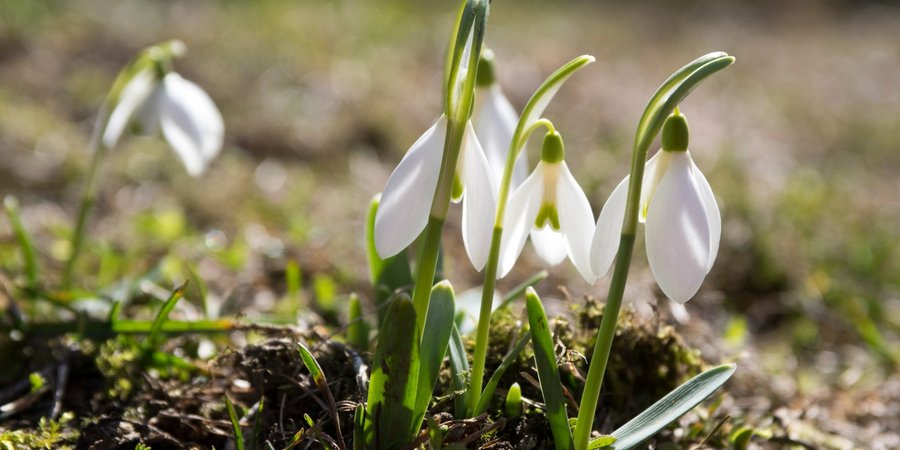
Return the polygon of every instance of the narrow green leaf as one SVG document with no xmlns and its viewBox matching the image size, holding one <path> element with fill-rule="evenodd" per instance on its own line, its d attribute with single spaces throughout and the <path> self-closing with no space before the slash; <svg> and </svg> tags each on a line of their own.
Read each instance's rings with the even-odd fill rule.
<svg viewBox="0 0 900 450">
<path fill-rule="evenodd" d="M 390 306 L 380 330 L 378 346 L 373 364 L 369 387 L 366 427 L 366 440 L 369 447 L 390 450 L 403 447 L 413 439 L 409 434 L 416 402 L 419 367 L 419 332 L 413 303 L 407 295 L 400 295 Z"/>
<path fill-rule="evenodd" d="M 244 440 L 239 420 L 232 402 L 226 394 L 225 401 L 232 427 L 235 442 L 237 450 L 244 450 Z"/>
<path fill-rule="evenodd" d="M 374 291 L 375 306 L 378 312 L 379 326 L 384 323 L 384 317 L 387 310 L 385 304 L 397 290 L 412 286 L 413 280 L 407 256 L 405 250 L 393 256 L 383 260 L 379 256 L 375 248 L 374 231 L 375 219 L 380 200 L 380 193 L 372 199 L 367 215 L 366 226 L 367 255 L 370 272 L 370 278 Z"/>
<path fill-rule="evenodd" d="M 526 293 L 526 304 L 531 332 L 535 361 L 538 371 L 539 379 L 549 421 L 555 444 L 556 450 L 572 450 L 574 445 L 569 423 L 558 367 L 556 361 L 553 343 L 544 309 L 540 300 L 533 288 L 527 288 Z"/>
<path fill-rule="evenodd" d="M 432 288 L 425 326 L 421 344 L 419 348 L 420 360 L 416 406 L 414 411 L 413 434 L 418 430 L 430 402 L 441 365 L 447 350 L 454 323 L 455 307 L 454 292 L 450 283 L 446 280 L 438 283 Z"/>
<path fill-rule="evenodd" d="M 538 283 L 547 278 L 549 274 L 547 270 L 541 270 L 533 275 L 529 278 L 509 291 L 503 298 L 500 304 L 496 309 L 500 309 L 505 307 L 510 303 L 523 296 L 528 287 L 533 287 Z"/>
<path fill-rule="evenodd" d="M 321 367 L 308 348 L 303 343 L 299 343 L 299 350 L 302 361 L 313 379 L 314 383 L 318 386 L 325 382 L 325 377 Z"/>
<path fill-rule="evenodd" d="M 258 403 L 258 407 L 255 415 L 253 428 L 252 433 L 251 441 L 249 446 L 249 450 L 255 450 L 256 444 L 259 440 L 259 433 L 261 429 L 261 419 L 263 415 L 264 411 L 264 397 L 261 397 Z"/>
<path fill-rule="evenodd" d="M 328 384 L 324 373 L 320 365 L 307 347 L 303 343 L 299 343 L 299 349 L 301 356 L 303 362 L 312 377 L 315 384 L 324 397 L 329 408 L 329 412 L 332 417 L 338 439 L 343 440 L 337 408 L 333 395 Z"/>
<path fill-rule="evenodd" d="M 366 412 L 363 404 L 358 404 L 355 409 L 354 415 L 353 442 L 353 450 L 366 450 L 365 430 L 366 420 Z"/>
<path fill-rule="evenodd" d="M 158 313 L 149 331 L 149 335 L 146 342 L 149 349 L 155 350 L 160 345 L 159 338 L 164 324 L 167 320 L 169 315 L 176 305 L 178 301 L 182 298 L 188 282 L 186 282 L 174 289 Z"/>
<path fill-rule="evenodd" d="M 479 415 L 485 412 L 489 404 L 495 390 L 504 373 L 512 364 L 516 360 L 518 356 L 532 337 L 531 332 L 527 330 L 518 340 L 512 348 L 506 354 L 500 364 L 494 372 L 486 385 L 476 406 L 474 415 Z"/>
<path fill-rule="evenodd" d="M 361 304 L 359 297 L 354 292 L 349 299 L 349 324 L 347 330 L 347 338 L 349 343 L 355 348 L 360 351 L 367 351 L 369 342 L 370 326 L 363 316 Z"/>
<path fill-rule="evenodd" d="M 32 296 L 37 287 L 39 276 L 39 271 L 35 255 L 34 245 L 28 232 L 23 225 L 19 211 L 19 204 L 16 198 L 11 195 L 7 195 L 4 200 L 4 205 L 14 233 L 19 244 L 22 254 L 28 289 Z"/>
<path fill-rule="evenodd" d="M 745 450 L 748 446 L 751 439 L 755 433 L 754 429 L 750 427 L 745 426 L 740 428 L 735 431 L 730 435 L 729 440 L 731 443 L 734 450 Z"/>
<path fill-rule="evenodd" d="M 457 392 L 463 392 L 463 394 L 458 396 L 454 399 L 454 408 L 456 417 L 465 417 L 466 411 L 467 375 L 469 371 L 469 367 L 465 348 L 458 330 L 455 324 L 452 329 L 449 348 L 449 358 L 451 373 L 451 382 L 453 390 Z"/>
<path fill-rule="evenodd" d="M 632 448 L 649 438 L 693 408 L 708 397 L 731 377 L 736 369 L 736 364 L 726 364 L 708 370 L 694 377 L 671 392 L 630 421 L 610 434 L 618 439 L 610 448 L 617 450 L 623 450 Z"/>
</svg>

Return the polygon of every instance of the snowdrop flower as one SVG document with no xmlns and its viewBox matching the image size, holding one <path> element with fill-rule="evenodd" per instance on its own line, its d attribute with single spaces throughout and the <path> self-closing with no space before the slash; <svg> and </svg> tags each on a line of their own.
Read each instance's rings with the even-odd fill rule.
<svg viewBox="0 0 900 450">
<path fill-rule="evenodd" d="M 444 114 L 412 145 L 391 175 L 385 187 L 375 219 L 375 247 L 380 257 L 385 258 L 395 255 L 411 244 L 426 226 L 437 186 L 443 154 L 448 120 Z M 493 226 L 496 192 L 485 155 L 472 127 L 471 121 L 467 121 L 456 169 L 452 196 L 454 202 L 462 201 L 462 231 L 465 248 L 472 264 L 478 271 L 483 268 L 487 260 Z"/>
<path fill-rule="evenodd" d="M 131 77 L 120 93 L 118 101 L 111 113 L 102 136 L 102 142 L 108 148 L 113 149 L 125 131 L 130 128 L 142 134 L 151 135 L 162 134 L 182 161 L 188 173 L 193 176 L 199 176 L 221 149 L 223 143 L 224 125 L 221 114 L 207 93 L 194 83 L 167 69 L 170 59 L 153 59 L 152 63 L 146 65 Z"/>
<path fill-rule="evenodd" d="M 698 290 L 716 258 L 721 234 L 721 218 L 715 198 L 706 179 L 692 160 L 688 148 L 688 126 L 685 117 L 676 110 L 664 123 L 662 133 L 662 149 L 646 163 L 640 201 L 639 221 L 644 223 L 647 255 L 651 270 L 658 284 L 667 297 L 682 304 L 688 301 Z M 596 275 L 601 276 L 606 274 L 617 252 L 627 200 L 628 182 L 627 176 L 615 189 L 602 209 L 598 220 L 591 251 L 591 264 Z"/>
<path fill-rule="evenodd" d="M 510 196 L 504 221 L 504 232 L 502 236 L 499 263 L 498 278 L 505 276 L 511 269 L 522 250 L 529 233 L 537 254 L 549 265 L 555 265 L 562 261 L 567 255 L 583 278 L 591 284 L 595 278 L 590 266 L 590 241 L 594 223 L 593 214 L 586 196 L 575 180 L 564 160 L 564 146 L 561 136 L 552 130 L 545 137 L 540 161 L 535 169 Z"/>
<path fill-rule="evenodd" d="M 482 53 L 478 68 L 476 83 L 476 100 L 473 113 L 473 124 L 475 132 L 484 150 L 495 185 L 499 188 L 504 171 L 513 136 L 519 117 L 494 77 L 494 60 L 493 53 L 486 49 Z M 511 188 L 517 188 L 528 174 L 528 166 L 525 152 L 521 152 L 513 171 Z"/>
</svg>

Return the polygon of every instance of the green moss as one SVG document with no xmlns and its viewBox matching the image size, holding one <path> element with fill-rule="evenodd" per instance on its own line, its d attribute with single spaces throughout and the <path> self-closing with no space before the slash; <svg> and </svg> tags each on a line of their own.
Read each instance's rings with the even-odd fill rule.
<svg viewBox="0 0 900 450">
<path fill-rule="evenodd" d="M 0 450 L 18 450 L 45 449 L 64 450 L 74 448 L 74 444 L 78 437 L 78 430 L 69 426 L 74 418 L 73 413 L 65 413 L 57 420 L 41 419 L 37 429 L 31 430 L 26 429 L 0 432 Z"/>
</svg>

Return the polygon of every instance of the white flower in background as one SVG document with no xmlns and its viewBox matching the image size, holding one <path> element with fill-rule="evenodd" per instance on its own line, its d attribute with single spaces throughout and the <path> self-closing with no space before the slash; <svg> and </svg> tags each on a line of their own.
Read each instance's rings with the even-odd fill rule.
<svg viewBox="0 0 900 450">
<path fill-rule="evenodd" d="M 498 278 L 505 276 L 512 268 L 523 248 L 529 233 L 537 254 L 549 265 L 559 264 L 567 255 L 583 278 L 591 284 L 595 279 L 590 264 L 590 241 L 594 228 L 593 214 L 586 196 L 575 180 L 564 160 L 564 148 L 561 136 L 554 131 L 545 135 L 541 159 L 536 168 L 510 196 L 505 217 L 500 253 Z"/>
<path fill-rule="evenodd" d="M 496 81 L 494 74 L 493 53 L 486 49 L 482 53 L 478 68 L 476 87 L 476 100 L 473 112 L 473 124 L 475 132 L 484 150 L 495 185 L 499 188 L 505 168 L 512 138 L 519 118 L 513 107 Z M 523 182 L 528 173 L 528 168 L 526 152 L 521 152 L 513 171 L 510 188 L 514 189 Z"/>
<path fill-rule="evenodd" d="M 658 284 L 667 297 L 681 304 L 686 303 L 697 292 L 705 277 L 712 267 L 718 251 L 721 232 L 721 218 L 714 195 L 706 179 L 692 160 L 688 147 L 688 128 L 686 119 L 677 111 L 664 122 L 662 134 L 662 149 L 646 163 L 641 192 L 639 219 L 645 226 L 646 249 L 649 265 Z M 616 255 L 627 203 L 628 176 L 614 190 L 600 213 L 591 249 L 591 264 L 595 274 L 602 276 L 606 274 Z"/>
<path fill-rule="evenodd" d="M 426 226 L 437 186 L 443 153 L 448 121 L 444 114 L 412 145 L 391 175 L 385 187 L 375 218 L 375 247 L 380 257 L 385 258 L 395 255 L 411 244 Z M 483 150 L 475 135 L 471 122 L 467 121 L 456 169 L 452 195 L 454 202 L 463 202 L 462 225 L 463 240 L 469 259 L 478 271 L 486 265 L 493 226 L 496 192 Z"/>
<path fill-rule="evenodd" d="M 223 143 L 224 125 L 222 116 L 210 97 L 197 85 L 174 72 L 164 70 L 159 61 L 154 61 L 132 76 L 120 93 L 119 99 L 111 113 L 102 136 L 103 144 L 108 148 L 113 148 L 127 129 L 133 129 L 141 134 L 154 135 L 161 133 L 183 162 L 188 173 L 193 176 L 201 175 L 210 162 L 220 151 Z"/>
</svg>

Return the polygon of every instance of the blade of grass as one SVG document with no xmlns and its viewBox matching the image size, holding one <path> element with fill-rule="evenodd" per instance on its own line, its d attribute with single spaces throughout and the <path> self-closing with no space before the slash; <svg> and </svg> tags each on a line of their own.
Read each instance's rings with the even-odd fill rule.
<svg viewBox="0 0 900 450">
<path fill-rule="evenodd" d="M 299 342 L 299 351 L 303 362 L 312 377 L 314 382 L 319 390 L 324 395 L 334 423 L 339 447 L 343 450 L 343 438 L 337 409 L 335 401 L 327 382 L 325 375 L 318 362 L 305 345 Z"/>
<path fill-rule="evenodd" d="M 244 450 L 244 441 L 242 432 L 240 424 L 234 407 L 230 399 L 229 400 L 228 395 L 224 396 L 226 405 L 231 423 L 237 450 Z"/>
<path fill-rule="evenodd" d="M 488 406 L 495 390 L 500 380 L 505 372 L 516 359 L 521 352 L 532 337 L 530 331 L 526 331 L 504 357 L 500 364 L 494 372 L 488 382 L 485 386 L 480 399 L 476 406 L 475 411 L 476 416 L 484 413 Z"/>
<path fill-rule="evenodd" d="M 169 315 L 176 305 L 178 301 L 182 298 L 187 285 L 187 281 L 174 290 L 161 308 L 151 326 L 146 343 L 148 348 L 155 350 L 159 344 L 158 340 L 162 329 L 163 324 L 167 321 Z"/>
<path fill-rule="evenodd" d="M 499 309 L 504 308 L 510 303 L 523 296 L 527 288 L 535 286 L 539 282 L 544 280 L 549 275 L 546 270 L 542 270 L 533 275 L 529 278 L 509 291 L 503 298 L 501 304 L 496 308 Z"/>
<path fill-rule="evenodd" d="M 465 348 L 458 330 L 455 324 L 452 328 L 449 349 L 449 358 L 451 373 L 451 384 L 454 391 L 464 393 L 454 398 L 454 407 L 456 417 L 464 417 L 466 410 L 467 381 L 466 377 L 469 371 L 469 367 Z"/>
<path fill-rule="evenodd" d="M 528 288 L 526 292 L 526 303 L 534 352 L 534 359 L 537 367 L 541 389 L 556 449 L 561 450 L 572 450 L 574 445 L 566 408 L 566 402 L 563 393 L 551 335 L 545 312 L 540 300 L 533 288 Z"/>
<path fill-rule="evenodd" d="M 28 232 L 23 225 L 19 211 L 19 205 L 18 200 L 13 196 L 9 195 L 4 198 L 4 205 L 14 233 L 21 249 L 26 277 L 28 290 L 31 295 L 36 291 L 39 277 L 39 270 L 35 255 L 34 245 Z"/>
</svg>

